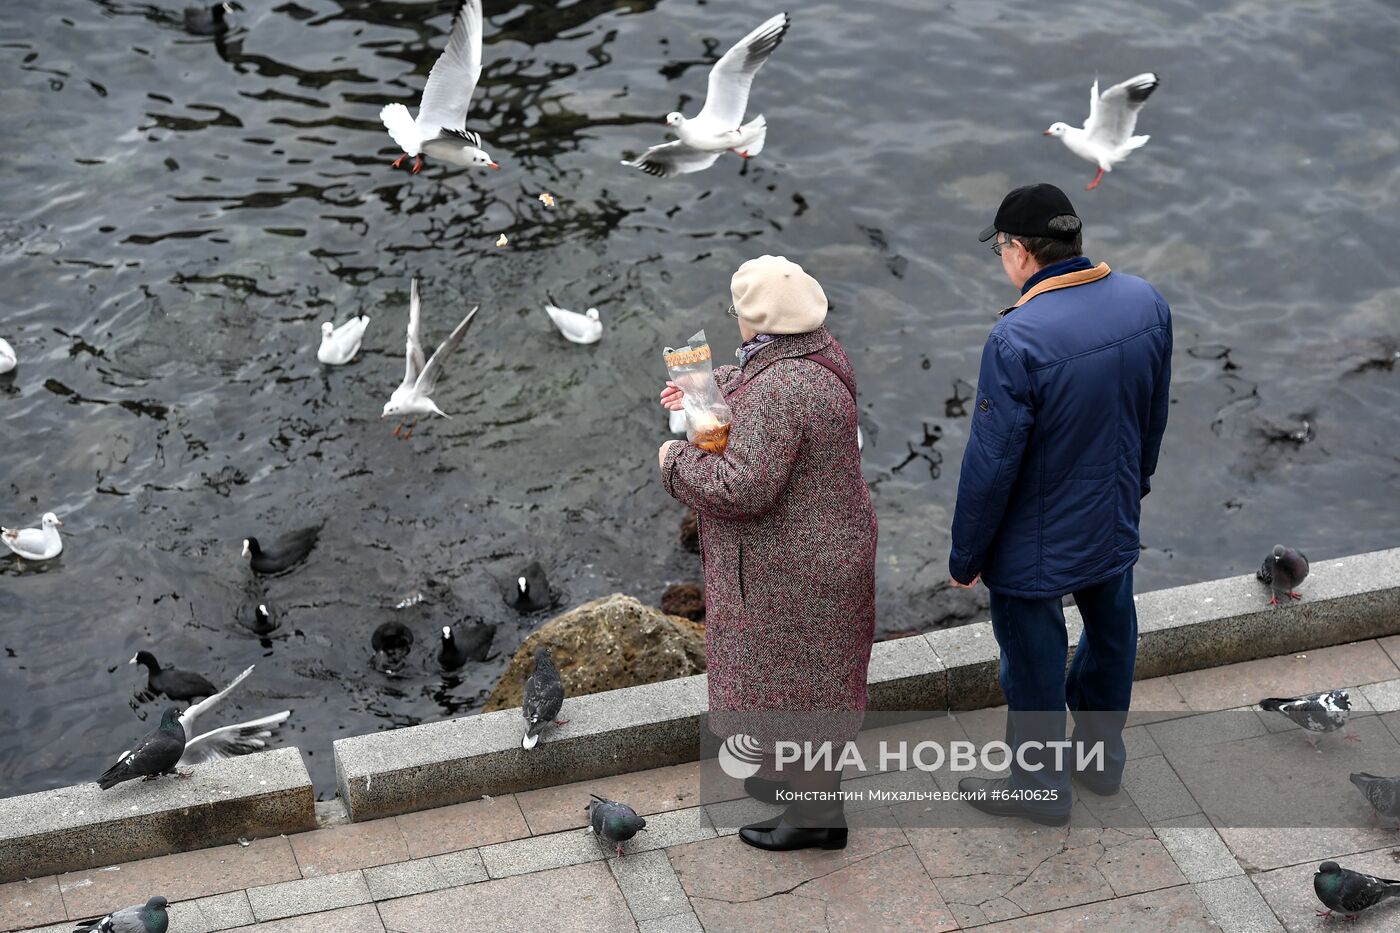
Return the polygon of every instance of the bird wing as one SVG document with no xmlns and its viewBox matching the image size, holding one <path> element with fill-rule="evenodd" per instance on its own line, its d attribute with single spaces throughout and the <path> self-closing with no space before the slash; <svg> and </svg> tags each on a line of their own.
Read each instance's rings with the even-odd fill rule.
<svg viewBox="0 0 1400 933">
<path fill-rule="evenodd" d="M 756 74 L 781 42 L 790 25 L 790 18 L 786 12 L 770 18 L 734 45 L 711 69 L 705 105 L 694 120 L 704 122 L 711 122 L 718 128 L 725 131 L 737 129 L 743 121 L 752 82 Z"/>
<path fill-rule="evenodd" d="M 1091 111 L 1090 119 L 1085 124 L 1084 131 L 1090 141 L 1111 151 L 1116 150 L 1128 142 L 1133 136 L 1138 113 L 1160 82 L 1156 74 L 1151 72 L 1138 75 L 1111 87 L 1103 93 Z"/>
<path fill-rule="evenodd" d="M 215 706 L 246 678 L 251 674 L 254 669 L 255 665 L 251 665 L 230 682 L 226 688 L 189 707 L 181 714 L 179 721 L 187 736 L 193 735 L 195 722 L 199 716 Z"/>
<path fill-rule="evenodd" d="M 179 763 L 188 766 L 212 760 L 228 758 L 259 751 L 266 747 L 266 741 L 280 725 L 290 717 L 290 710 L 285 710 L 268 716 L 211 730 L 196 737 L 187 743 Z"/>
<path fill-rule="evenodd" d="M 383 107 L 379 114 L 381 121 L 396 144 L 407 154 L 416 155 L 420 152 L 423 139 L 423 134 L 406 107 L 400 103 L 392 103 Z"/>
<path fill-rule="evenodd" d="M 96 928 L 103 933 L 148 933 L 141 915 L 144 905 L 133 905 L 114 912 L 106 920 L 107 925 Z"/>
<path fill-rule="evenodd" d="M 701 171 L 710 167 L 721 156 L 721 152 L 695 149 L 678 140 L 651 147 L 636 161 L 621 161 L 623 165 L 636 168 L 648 174 L 664 178 Z"/>
<path fill-rule="evenodd" d="M 1097 75 L 1091 87 L 1091 94 L 1089 115 L 1085 122 L 1085 128 L 1092 126 L 1096 120 L 1099 104 L 1099 84 Z"/>
<path fill-rule="evenodd" d="M 406 339 L 406 369 L 402 387 L 412 387 L 425 366 L 425 357 L 421 341 L 421 305 L 416 276 L 411 281 L 409 317 Z"/>
<path fill-rule="evenodd" d="M 470 311 L 449 336 L 437 348 L 420 374 L 415 384 L 415 392 L 422 397 L 430 396 L 441 373 L 445 360 L 461 342 L 479 310 L 479 305 Z"/>
<path fill-rule="evenodd" d="M 1273 576 L 1272 571 L 1273 557 L 1269 554 L 1264 560 L 1256 575 L 1259 580 L 1267 584 L 1271 584 Z"/>
<path fill-rule="evenodd" d="M 482 69 L 482 12 L 480 0 L 466 0 L 454 20 L 447 46 L 432 68 L 426 83 L 416 121 L 425 138 L 433 138 L 442 129 L 459 129 L 465 126 L 467 111 Z"/>
</svg>

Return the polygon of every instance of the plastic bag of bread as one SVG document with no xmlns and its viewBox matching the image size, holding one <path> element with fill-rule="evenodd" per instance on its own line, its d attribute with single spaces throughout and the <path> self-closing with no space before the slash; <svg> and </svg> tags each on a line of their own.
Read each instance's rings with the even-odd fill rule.
<svg viewBox="0 0 1400 933">
<path fill-rule="evenodd" d="M 664 357 L 669 377 L 682 390 L 687 439 L 693 444 L 711 454 L 722 454 L 727 445 L 732 414 L 714 378 L 711 352 L 703 329 L 691 337 L 687 345 L 680 348 L 665 348 Z"/>
</svg>

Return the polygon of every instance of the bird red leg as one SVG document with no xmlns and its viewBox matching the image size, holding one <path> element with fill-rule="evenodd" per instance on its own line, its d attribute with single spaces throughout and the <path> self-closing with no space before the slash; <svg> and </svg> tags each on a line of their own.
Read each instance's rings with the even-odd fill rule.
<svg viewBox="0 0 1400 933">
<path fill-rule="evenodd" d="M 557 720 L 557 718 L 554 722 L 556 726 L 561 726 L 569 723 L 569 720 Z"/>
<path fill-rule="evenodd" d="M 393 436 L 399 437 L 404 424 L 405 423 L 401 420 L 396 427 L 393 432 Z"/>
<path fill-rule="evenodd" d="M 416 418 L 413 423 L 409 425 L 407 431 L 402 435 L 402 439 L 406 440 L 411 438 L 413 431 L 416 426 Z"/>
<path fill-rule="evenodd" d="M 190 779 L 194 776 L 192 771 L 184 772 L 177 771 L 175 772 L 177 779 L 184 780 Z"/>
<path fill-rule="evenodd" d="M 1268 603 L 1272 606 L 1279 606 L 1279 601 L 1277 595 L 1272 595 Z"/>
<path fill-rule="evenodd" d="M 620 858 L 623 854 L 623 848 L 620 842 L 615 845 L 616 854 Z"/>
<path fill-rule="evenodd" d="M 1301 600 L 1303 596 L 1299 593 L 1291 591 L 1290 590 L 1287 594 L 1291 599 L 1296 600 Z"/>
<path fill-rule="evenodd" d="M 415 161 L 412 169 L 412 173 L 416 174 L 420 172 L 423 166 L 423 159 L 421 155 L 415 157 Z"/>
<path fill-rule="evenodd" d="M 1330 918 L 1333 911 L 1329 910 L 1324 912 L 1317 912 L 1315 916 Z"/>
<path fill-rule="evenodd" d="M 1104 169 L 1100 166 L 1094 179 L 1086 188 L 1086 190 L 1094 190 L 1100 183 L 1104 174 Z"/>
<path fill-rule="evenodd" d="M 1353 734 L 1348 733 L 1344 736 L 1346 740 L 1353 742 L 1358 742 L 1362 741 L 1360 737 Z"/>
<path fill-rule="evenodd" d="M 393 161 L 392 167 L 398 169 L 404 160 L 404 159 L 408 158 L 408 153 L 403 153 L 398 158 Z"/>
</svg>

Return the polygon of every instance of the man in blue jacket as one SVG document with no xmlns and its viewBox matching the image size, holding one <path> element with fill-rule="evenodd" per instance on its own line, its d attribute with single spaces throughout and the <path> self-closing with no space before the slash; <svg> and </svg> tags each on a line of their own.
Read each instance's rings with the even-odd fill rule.
<svg viewBox="0 0 1400 933">
<path fill-rule="evenodd" d="M 1067 822 L 1072 799 L 1070 772 L 1093 793 L 1116 794 L 1126 758 L 1121 734 L 1130 702 L 1137 638 L 1131 571 L 1139 555 L 1140 501 L 1149 491 L 1168 414 L 1172 329 L 1168 303 L 1149 283 L 1082 256 L 1081 223 L 1065 193 L 1049 184 L 1014 189 L 1003 201 L 993 224 L 981 233 L 1022 295 L 993 328 L 983 350 L 977 395 L 957 493 L 949 568 L 954 585 L 971 586 L 981 579 L 990 591 L 992 623 L 1000 649 L 1000 681 L 1010 709 L 1006 741 L 1016 753 L 1009 779 L 963 779 L 975 807 L 996 815 L 1021 816 L 1052 826 Z M 1083 631 L 1066 674 L 1068 642 L 1061 598 L 1071 594 L 1083 620 Z M 1065 707 L 1075 716 L 1074 743 L 1058 768 L 1053 742 L 1065 742 Z M 1102 742 L 1102 765 L 1075 770 L 1080 751 L 1091 753 Z"/>
</svg>

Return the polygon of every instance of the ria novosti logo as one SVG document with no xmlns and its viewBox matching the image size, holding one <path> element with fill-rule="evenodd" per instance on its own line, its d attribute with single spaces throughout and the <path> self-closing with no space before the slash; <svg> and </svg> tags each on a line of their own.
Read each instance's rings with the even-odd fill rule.
<svg viewBox="0 0 1400 933">
<path fill-rule="evenodd" d="M 762 746 L 758 740 L 744 733 L 729 736 L 720 747 L 718 754 L 718 760 L 721 770 L 729 777 L 736 780 L 744 780 L 755 775 L 761 767 L 762 757 Z"/>
</svg>

